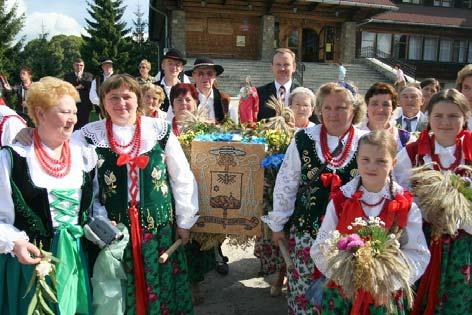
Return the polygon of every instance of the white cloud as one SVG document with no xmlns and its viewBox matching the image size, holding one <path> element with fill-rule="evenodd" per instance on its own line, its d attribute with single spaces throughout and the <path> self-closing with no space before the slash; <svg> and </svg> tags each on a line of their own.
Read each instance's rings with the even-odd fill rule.
<svg viewBox="0 0 472 315">
<path fill-rule="evenodd" d="M 67 15 L 60 13 L 53 12 L 45 13 L 33 12 L 35 13 L 29 14 L 26 17 L 25 25 L 21 33 L 26 36 L 26 41 L 37 38 L 42 31 L 42 26 L 44 26 L 44 31 L 49 34 L 48 38 L 58 34 L 71 35 L 75 35 L 79 36 L 82 31 L 82 26 L 73 18 Z"/>
</svg>

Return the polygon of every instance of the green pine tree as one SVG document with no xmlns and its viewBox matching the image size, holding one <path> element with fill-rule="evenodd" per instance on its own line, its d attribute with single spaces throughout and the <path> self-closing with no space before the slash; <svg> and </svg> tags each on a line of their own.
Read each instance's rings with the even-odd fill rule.
<svg viewBox="0 0 472 315">
<path fill-rule="evenodd" d="M 128 72 L 134 74 L 138 75 L 138 65 L 142 59 L 147 59 L 152 65 L 151 75 L 157 74 L 159 67 L 158 61 L 159 53 L 159 46 L 155 43 L 150 41 L 147 36 L 146 32 L 147 28 L 147 21 L 143 18 L 144 14 L 139 4 L 138 3 L 137 11 L 134 13 L 137 19 L 133 20 L 134 28 L 132 33 L 131 44 L 131 52 Z"/>
<path fill-rule="evenodd" d="M 15 81 L 11 78 L 17 77 L 20 63 L 20 51 L 22 47 L 24 39 L 23 38 L 15 43 L 15 38 L 22 28 L 24 24 L 25 17 L 24 14 L 18 15 L 16 3 L 10 10 L 7 9 L 6 0 L 0 0 L 0 74 L 4 74 L 10 81 Z"/>
<path fill-rule="evenodd" d="M 107 58 L 113 59 L 115 72 L 120 72 L 127 68 L 129 60 L 129 54 L 127 41 L 125 37 L 130 31 L 122 20 L 123 15 L 126 7 L 122 6 L 123 0 L 95 0 L 87 4 L 91 7 L 87 10 L 92 19 L 86 19 L 88 26 L 85 28 L 89 35 L 82 35 L 84 42 L 81 48 L 81 54 L 87 65 L 88 70 L 96 74 L 100 73 L 100 62 Z"/>
</svg>

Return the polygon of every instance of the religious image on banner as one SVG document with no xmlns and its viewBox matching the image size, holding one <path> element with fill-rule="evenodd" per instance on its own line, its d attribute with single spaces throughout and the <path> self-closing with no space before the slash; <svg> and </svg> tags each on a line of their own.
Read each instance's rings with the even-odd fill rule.
<svg viewBox="0 0 472 315">
<path fill-rule="evenodd" d="M 260 164 L 264 157 L 265 153 L 263 144 L 252 144 L 235 142 L 192 141 L 191 166 L 197 181 L 199 189 L 199 219 L 192 229 L 193 232 L 198 232 L 254 236 L 261 234 L 261 223 L 260 218 L 263 214 L 263 193 L 264 171 Z"/>
</svg>

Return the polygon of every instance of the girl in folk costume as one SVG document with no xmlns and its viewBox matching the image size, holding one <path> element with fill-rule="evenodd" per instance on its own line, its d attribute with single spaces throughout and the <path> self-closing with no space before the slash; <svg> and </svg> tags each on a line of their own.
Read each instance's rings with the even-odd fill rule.
<svg viewBox="0 0 472 315">
<path fill-rule="evenodd" d="M 138 109 L 143 115 L 156 118 L 166 119 L 167 113 L 161 110 L 160 108 L 165 98 L 164 90 L 159 86 L 155 85 L 151 83 L 146 83 L 141 85 L 141 91 L 143 96 L 143 100 L 142 104 L 140 104 Z"/>
<path fill-rule="evenodd" d="M 355 233 L 353 222 L 361 218 L 379 217 L 384 224 L 384 228 L 391 231 L 401 229 L 400 249 L 405 255 L 410 271 L 408 281 L 411 286 L 424 272 L 430 258 L 422 228 L 422 218 L 420 210 L 413 201 L 413 196 L 392 180 L 392 173 L 396 160 L 396 141 L 388 130 L 370 132 L 362 137 L 359 141 L 357 160 L 359 175 L 333 193 L 315 242 L 311 249 L 311 255 L 317 267 L 328 279 L 333 276 L 330 272 L 327 257 L 322 253 L 324 245 L 334 229 L 344 235 Z M 381 298 L 373 296 L 369 293 L 358 294 L 353 301 L 346 299 L 343 295 L 343 289 L 331 279 L 323 290 L 322 314 L 389 314 Z M 396 295 L 396 314 L 406 314 L 402 304 L 401 295 L 391 291 L 391 295 Z M 397 280 L 393 278 L 388 281 L 393 282 Z M 379 269 L 377 272 L 386 272 Z"/>
<path fill-rule="evenodd" d="M 319 87 L 315 109 L 322 123 L 299 131 L 295 136 L 287 150 L 285 157 L 277 177 L 274 192 L 273 210 L 261 219 L 269 226 L 273 233 L 273 240 L 276 245 L 285 239 L 284 226 L 289 230 L 288 248 L 294 267 L 287 271 L 288 283 L 288 298 L 289 314 L 314 314 L 318 312 L 318 306 L 311 304 L 306 298 L 305 294 L 312 281 L 319 278 L 321 274 L 315 266 L 309 253 L 321 223 L 321 219 L 324 215 L 330 191 L 353 178 L 357 172 L 357 165 L 355 157 L 358 140 L 364 132 L 357 129 L 353 126 L 361 121 L 365 114 L 365 105 L 360 97 L 355 96 L 348 90 L 332 82 Z"/>
<path fill-rule="evenodd" d="M 92 175 L 97 159 L 94 149 L 69 141 L 77 118 L 76 101 L 80 100 L 77 91 L 71 84 L 55 78 L 46 77 L 31 85 L 26 101 L 29 115 L 37 127 L 33 131 L 33 143 L 29 145 L 15 144 L 0 150 L 0 314 L 28 314 L 27 309 L 35 290 L 30 290 L 26 296 L 28 284 L 34 271 L 34 265 L 39 263 L 41 254 L 38 248 L 42 245 L 43 249 L 52 252 L 61 262 L 56 266 L 57 292 L 58 302 L 55 312 L 59 314 L 92 314 L 91 299 L 85 251 L 87 247 L 82 238 L 84 224 L 93 200 Z"/>
<path fill-rule="evenodd" d="M 164 120 L 137 115 L 137 108 L 141 101 L 141 90 L 136 80 L 130 76 L 118 74 L 103 82 L 100 95 L 100 106 L 107 119 L 88 124 L 80 130 L 83 140 L 95 146 L 98 157 L 96 181 L 98 183 L 97 196 L 94 206 L 94 214 L 107 216 L 111 220 L 125 224 L 130 232 L 130 242 L 124 252 L 124 264 L 127 275 L 125 290 L 126 296 L 126 314 L 193 314 L 193 309 L 187 274 L 187 266 L 183 247 L 179 247 L 175 253 L 163 264 L 158 263 L 159 255 L 173 244 L 176 237 L 180 237 L 183 244 L 187 243 L 191 226 L 196 222 L 198 206 L 196 182 L 180 145 L 170 127 Z M 175 203 L 175 211 L 171 205 Z"/>
<path fill-rule="evenodd" d="M 418 194 L 418 202 L 422 209 L 425 220 L 425 233 L 428 237 L 431 254 L 431 261 L 419 284 L 413 314 L 470 314 L 472 310 L 472 285 L 470 281 L 470 275 L 472 252 L 472 225 L 470 221 L 470 208 L 465 210 L 468 214 L 469 220 L 464 217 L 457 218 L 457 222 L 452 222 L 455 231 L 451 233 L 442 232 L 443 226 L 439 231 L 436 227 L 445 221 L 443 215 L 448 216 L 457 211 L 457 206 L 449 204 L 455 208 L 447 209 L 433 216 L 429 216 L 429 207 Z M 428 105 L 430 131 L 426 130 L 421 133 L 417 141 L 406 146 L 398 155 L 398 163 L 395 169 L 395 176 L 404 187 L 409 185 L 412 167 L 425 165 L 445 174 L 449 171 L 470 178 L 470 174 L 464 174 L 461 165 L 472 165 L 472 135 L 470 131 L 465 130 L 466 121 L 470 116 L 470 107 L 464 95 L 454 89 L 447 89 L 433 95 Z M 419 192 L 425 181 L 412 182 L 415 195 Z M 428 198 L 438 197 L 440 202 L 445 196 L 446 192 L 442 192 Z M 421 176 L 421 173 L 413 176 Z"/>
</svg>

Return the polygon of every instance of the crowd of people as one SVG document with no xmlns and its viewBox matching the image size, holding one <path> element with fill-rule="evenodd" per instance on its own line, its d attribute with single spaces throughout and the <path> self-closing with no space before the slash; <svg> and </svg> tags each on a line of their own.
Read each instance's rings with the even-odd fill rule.
<svg viewBox="0 0 472 315">
<path fill-rule="evenodd" d="M 200 57 L 185 71 L 186 59 L 178 49 L 169 49 L 162 58 L 158 75 L 151 76 L 151 63 L 144 59 L 139 63 L 139 77 L 113 73 L 113 60 L 105 59 L 101 62 L 102 75 L 94 77 L 84 70 L 84 61 L 79 58 L 74 62 L 73 71 L 62 78 L 44 77 L 33 83 L 31 68 L 20 68 L 21 85 L 12 86 L 2 77 L 3 98 L 0 105 L 0 314 L 26 314 L 36 291 L 27 289 L 36 265 L 42 261 L 43 250 L 52 252 L 60 261 L 56 268 L 57 302 L 50 305 L 55 314 L 92 314 L 105 302 L 91 279 L 97 271 L 93 265 L 100 250 L 85 230 L 90 217 L 105 217 L 112 226 L 128 229 L 130 238 L 118 255 L 124 275 L 114 298 L 122 302 L 118 314 L 193 314 L 193 306 L 206 302 L 199 286 L 207 272 L 214 269 L 223 276 L 231 272 L 220 244 L 209 250 L 201 250 L 199 242 L 190 241 L 190 230 L 199 218 L 197 183 L 178 139 L 186 113 L 202 108 L 213 124 L 221 124 L 229 115 L 230 96 L 216 87 L 216 79 L 225 69 L 209 58 Z M 340 63 L 338 81 L 325 83 L 315 91 L 297 85 L 292 78 L 296 69 L 295 54 L 285 47 L 274 51 L 272 62 L 273 81 L 256 89 L 248 76 L 241 90 L 239 103 L 240 123 L 249 126 L 276 116 L 276 110 L 267 104 L 273 96 L 293 111 L 295 134 L 286 152 L 275 182 L 272 205 L 261 219 L 271 231 L 271 239 L 256 239 L 255 254 L 261 261 L 260 275 L 278 273 L 269 293 L 275 297 L 287 286 L 288 314 L 389 314 L 383 298 L 366 294 L 359 301 L 346 298 L 341 287 L 333 279 L 322 247 L 335 229 L 347 235 L 353 233 L 351 224 L 359 218 L 380 217 L 385 230 L 398 229 L 404 232 L 398 244 L 410 270 L 408 283 L 418 291 L 409 311 L 401 291 L 389 292 L 396 299 L 394 314 L 472 314 L 472 287 L 470 280 L 472 253 L 472 212 L 456 221 L 457 231 L 454 235 L 431 233 L 431 218 L 426 218 L 415 196 L 410 193 L 412 169 L 425 165 L 440 172 L 453 172 L 471 181 L 471 171 L 462 167 L 472 164 L 472 65 L 465 66 L 457 75 L 456 88 L 441 89 L 438 79 L 429 78 L 419 83 L 407 83 L 398 65 L 395 84 L 376 82 L 363 96 L 346 79 L 346 68 Z M 179 238 L 182 243 L 164 264 L 158 257 Z M 287 245 L 291 268 L 287 268 L 279 247 L 281 243 Z"/>
</svg>

